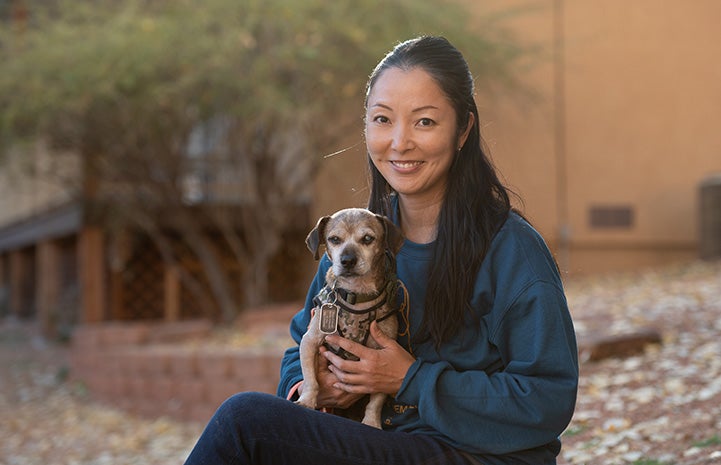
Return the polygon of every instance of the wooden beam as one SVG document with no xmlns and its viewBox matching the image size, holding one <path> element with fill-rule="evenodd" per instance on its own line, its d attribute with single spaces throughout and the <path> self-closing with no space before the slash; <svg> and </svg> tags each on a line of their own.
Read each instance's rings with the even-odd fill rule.
<svg viewBox="0 0 721 465">
<path fill-rule="evenodd" d="M 0 317 L 5 316 L 6 312 L 9 312 L 9 292 L 8 273 L 6 273 L 6 262 L 9 267 L 9 258 L 7 254 L 0 254 Z"/>
<path fill-rule="evenodd" d="M 123 320 L 124 319 L 125 310 L 123 301 L 124 287 L 122 271 L 115 271 L 111 270 L 109 275 L 110 285 L 110 301 L 109 305 L 110 309 L 110 317 L 114 320 Z"/>
<path fill-rule="evenodd" d="M 99 322 L 105 320 L 106 310 L 106 298 L 107 290 L 105 261 L 104 235 L 100 228 L 94 227 L 85 227 L 80 233 L 78 244 L 78 252 L 79 274 L 81 286 L 81 307 L 80 322 L 85 323 Z"/>
<path fill-rule="evenodd" d="M 27 303 L 24 300 L 24 289 L 27 272 L 27 263 L 23 251 L 19 250 L 12 250 L 9 256 L 10 261 L 9 280 L 9 309 L 11 314 L 19 318 L 23 315 L 23 311 Z"/>
<path fill-rule="evenodd" d="M 60 273 L 59 264 L 60 254 L 59 247 L 55 241 L 43 241 L 37 245 L 36 262 L 36 273 L 37 279 L 35 288 L 37 307 L 37 320 L 44 335 L 51 336 L 56 329 L 55 326 L 57 319 L 57 306 L 60 296 Z"/>
<path fill-rule="evenodd" d="M 179 274 L 175 267 L 167 264 L 166 263 L 164 271 L 164 319 L 167 321 L 180 321 L 180 283 Z"/>
</svg>

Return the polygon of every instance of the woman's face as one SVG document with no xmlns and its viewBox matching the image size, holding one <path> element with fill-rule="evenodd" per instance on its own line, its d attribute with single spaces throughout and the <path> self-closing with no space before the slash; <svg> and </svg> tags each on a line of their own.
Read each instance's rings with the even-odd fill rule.
<svg viewBox="0 0 721 465">
<path fill-rule="evenodd" d="M 401 198 L 436 201 L 444 196 L 448 173 L 454 156 L 466 140 L 471 123 L 459 138 L 455 112 L 449 100 L 431 76 L 420 67 L 405 71 L 398 68 L 388 68 L 380 75 L 371 89 L 367 101 L 365 133 L 368 152 L 375 166 Z"/>
</svg>

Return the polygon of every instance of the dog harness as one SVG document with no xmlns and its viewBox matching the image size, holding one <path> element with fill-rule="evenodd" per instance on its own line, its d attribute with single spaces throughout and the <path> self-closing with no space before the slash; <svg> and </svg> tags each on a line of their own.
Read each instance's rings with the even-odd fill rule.
<svg viewBox="0 0 721 465">
<path fill-rule="evenodd" d="M 381 322 L 393 316 L 399 312 L 399 306 L 394 305 L 387 315 L 377 318 L 377 311 L 392 298 L 396 296 L 398 285 L 397 279 L 390 279 L 379 293 L 372 295 L 352 293 L 344 289 L 325 286 L 314 299 L 317 310 L 322 312 L 320 316 L 321 331 L 329 334 L 335 332 L 347 339 L 366 345 L 370 335 L 370 326 L 373 321 Z M 347 360 L 359 360 L 356 356 L 341 348 L 325 343 L 326 347 L 337 355 Z M 323 328 L 323 311 L 337 312 L 335 328 Z M 349 306 L 373 301 L 377 301 L 366 309 L 353 309 Z"/>
</svg>

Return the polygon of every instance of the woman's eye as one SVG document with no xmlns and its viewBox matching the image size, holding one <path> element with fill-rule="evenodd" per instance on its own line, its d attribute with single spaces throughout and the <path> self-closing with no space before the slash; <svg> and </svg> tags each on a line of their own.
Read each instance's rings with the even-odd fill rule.
<svg viewBox="0 0 721 465">
<path fill-rule="evenodd" d="M 373 117 L 373 121 L 377 123 L 385 124 L 389 122 L 389 120 L 386 116 L 380 115 Z"/>
<path fill-rule="evenodd" d="M 428 118 L 421 118 L 418 123 L 421 126 L 431 126 L 435 123 L 434 122 L 432 119 Z"/>
<path fill-rule="evenodd" d="M 337 236 L 331 236 L 327 238 L 327 242 L 328 242 L 333 245 L 337 245 L 341 243 L 341 239 Z"/>
<path fill-rule="evenodd" d="M 367 245 L 371 244 L 374 240 L 375 238 L 372 236 L 368 234 L 367 234 L 362 237 L 361 242 L 366 245 Z"/>
</svg>

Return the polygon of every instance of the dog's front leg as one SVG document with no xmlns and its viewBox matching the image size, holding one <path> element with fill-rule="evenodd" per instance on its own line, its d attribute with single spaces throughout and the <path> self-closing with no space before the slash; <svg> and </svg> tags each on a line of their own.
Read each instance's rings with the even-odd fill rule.
<svg viewBox="0 0 721 465">
<path fill-rule="evenodd" d="M 382 408 L 386 395 L 382 393 L 375 393 L 370 395 L 370 399 L 366 407 L 362 423 L 376 428 L 381 429 L 381 418 Z"/>
<path fill-rule="evenodd" d="M 304 381 L 303 386 L 302 393 L 296 403 L 303 406 L 313 409 L 317 409 L 317 398 L 319 391 L 319 384 L 317 378 L 317 359 L 319 356 L 319 348 L 323 339 L 323 335 L 320 331 L 316 329 L 317 325 L 314 318 L 307 333 L 302 337 L 299 349 L 301 366 Z"/>
</svg>

